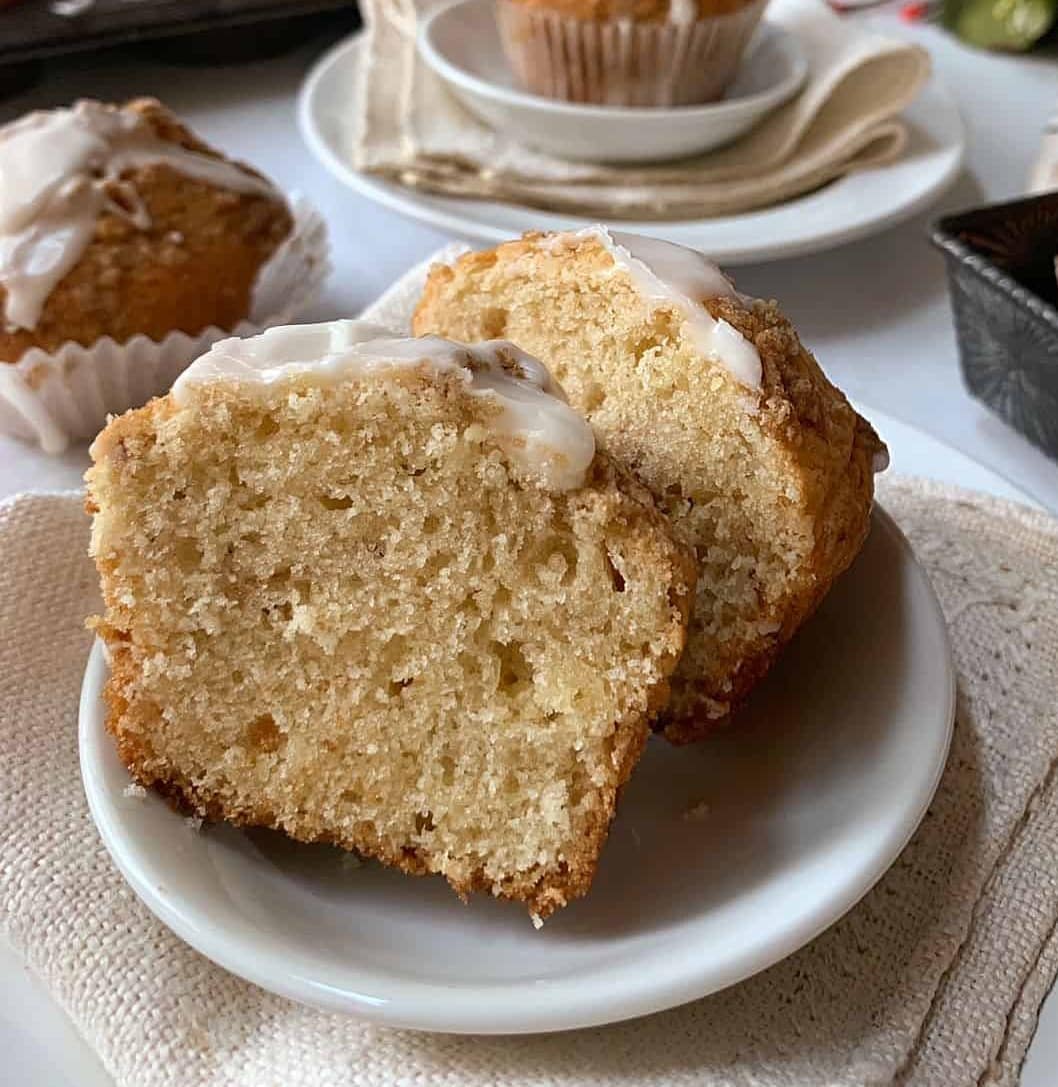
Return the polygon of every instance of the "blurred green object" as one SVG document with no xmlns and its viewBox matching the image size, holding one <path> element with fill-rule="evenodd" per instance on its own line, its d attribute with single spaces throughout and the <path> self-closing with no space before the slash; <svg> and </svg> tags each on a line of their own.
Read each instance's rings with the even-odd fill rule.
<svg viewBox="0 0 1058 1087">
<path fill-rule="evenodd" d="M 944 0 L 943 23 L 964 40 L 975 46 L 988 49 L 1023 51 L 1032 47 L 1053 25 L 1058 14 L 1058 0 Z"/>
</svg>

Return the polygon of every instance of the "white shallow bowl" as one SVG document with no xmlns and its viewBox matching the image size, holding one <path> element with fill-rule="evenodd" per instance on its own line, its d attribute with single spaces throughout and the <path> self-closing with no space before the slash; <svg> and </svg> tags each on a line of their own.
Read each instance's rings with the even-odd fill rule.
<svg viewBox="0 0 1058 1087">
<path fill-rule="evenodd" d="M 493 1033 L 548 1031 L 601 1024 L 664 1009 L 728 986 L 789 955 L 848 911 L 893 862 L 924 814 L 945 763 L 953 721 L 954 682 L 945 624 L 927 578 L 891 520 L 879 509 L 864 551 L 759 690 L 736 726 L 697 747 L 677 749 L 653 739 L 627 789 L 590 896 L 561 911 L 536 932 L 520 907 L 478 896 L 464 907 L 439 878 L 415 879 L 370 863 L 353 871 L 337 849 L 296 844 L 277 833 L 215 826 L 196 833 L 157 797 L 125 798 L 128 777 L 105 730 L 101 688 L 108 670 L 99 644 L 89 659 L 80 708 L 81 765 L 88 802 L 103 839 L 126 879 L 151 910 L 189 944 L 233 972 L 287 997 L 391 1025 L 439 1031 Z M 701 819 L 684 817 L 699 805 Z"/>
<path fill-rule="evenodd" d="M 903 114 L 909 128 L 909 143 L 899 160 L 879 168 L 856 171 L 816 191 L 778 206 L 730 216 L 663 221 L 621 220 L 619 229 L 649 235 L 703 251 L 720 264 L 733 266 L 817 252 L 876 233 L 922 210 L 950 185 L 960 170 L 965 150 L 965 130 L 955 99 L 936 75 Z M 468 239 L 497 243 L 531 230 L 553 231 L 576 230 L 597 222 L 597 218 L 555 213 L 509 202 L 435 194 L 353 169 L 349 150 L 354 141 L 355 96 L 365 38 L 358 33 L 337 44 L 318 61 L 305 80 L 299 98 L 299 126 L 310 151 L 337 178 L 355 192 L 415 220 Z"/>
<path fill-rule="evenodd" d="M 712 150 L 736 139 L 797 93 L 807 75 L 807 62 L 793 35 L 775 25 L 763 23 L 750 43 L 736 78 L 721 101 L 702 105 L 667 108 L 637 108 L 574 104 L 520 91 L 503 53 L 491 0 L 458 0 L 427 15 L 420 28 L 417 42 L 420 56 L 467 108 L 492 128 L 504 131 L 526 145 L 568 159 L 605 162 L 640 162 L 673 159 Z"/>
</svg>

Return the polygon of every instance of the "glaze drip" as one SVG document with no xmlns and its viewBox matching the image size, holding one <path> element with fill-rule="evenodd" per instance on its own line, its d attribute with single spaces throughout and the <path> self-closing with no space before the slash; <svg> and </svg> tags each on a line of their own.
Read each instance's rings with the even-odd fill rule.
<svg viewBox="0 0 1058 1087">
<path fill-rule="evenodd" d="M 686 320 L 686 331 L 702 354 L 728 371 L 736 380 L 755 390 L 761 388 L 762 370 L 760 357 L 754 345 L 728 322 L 713 317 L 702 302 L 717 297 L 739 298 L 732 284 L 716 266 L 695 250 L 663 241 L 638 235 L 611 231 L 602 226 L 592 226 L 576 232 L 552 235 L 540 244 L 550 248 L 560 248 L 583 238 L 596 238 L 613 257 L 614 267 L 628 275 L 650 310 L 665 305 L 675 307 Z"/>
<path fill-rule="evenodd" d="M 365 321 L 341 320 L 322 324 L 281 326 L 249 339 L 230 338 L 219 342 L 185 371 L 173 386 L 172 397 L 178 406 L 186 406 L 196 387 L 218 382 L 232 382 L 260 389 L 300 378 L 320 385 L 376 377 L 399 369 L 419 369 L 459 375 L 471 395 L 489 399 L 502 409 L 488 421 L 498 442 L 520 468 L 552 490 L 563 491 L 581 487 L 595 454 L 595 436 L 589 424 L 567 404 L 563 393 L 542 363 L 508 342 L 495 340 L 469 346 L 434 336 L 398 337 L 383 327 Z"/>
</svg>

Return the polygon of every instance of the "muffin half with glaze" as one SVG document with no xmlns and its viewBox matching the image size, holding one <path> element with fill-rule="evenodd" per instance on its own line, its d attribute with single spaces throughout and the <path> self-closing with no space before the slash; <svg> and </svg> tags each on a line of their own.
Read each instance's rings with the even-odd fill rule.
<svg viewBox="0 0 1058 1087">
<path fill-rule="evenodd" d="M 305 302 L 305 291 L 290 292 L 291 283 L 314 288 L 327 266 L 319 221 L 304 231 L 284 196 L 256 170 L 228 159 L 195 136 L 155 99 L 140 99 L 119 107 L 85 99 L 68 108 L 34 112 L 0 128 L 0 303 L 4 318 L 0 333 L 0 428 L 58 450 L 71 438 L 93 437 L 109 412 L 121 411 L 166 390 L 181 370 L 212 342 L 233 330 L 290 318 L 289 305 Z"/>
<path fill-rule="evenodd" d="M 869 529 L 874 470 L 886 464 L 885 446 L 824 374 L 775 304 L 745 298 L 700 253 L 659 241 L 593 227 L 573 234 L 535 234 L 433 269 L 414 318 L 413 331 L 470 340 L 504 336 L 543 360 L 562 383 L 572 403 L 590 419 L 608 450 L 652 490 L 679 535 L 697 554 L 699 578 L 687 648 L 673 682 L 673 696 L 659 723 L 668 738 L 681 743 L 704 736 L 743 700 L 858 552 Z"/>
<path fill-rule="evenodd" d="M 683 647 L 695 566 L 646 491 L 597 447 L 591 427 L 568 405 L 542 365 L 505 342 L 466 347 L 434 337 L 403 340 L 359 321 L 274 329 L 252 339 L 223 341 L 187 370 L 169 395 L 113 420 L 93 444 L 88 483 L 93 545 L 107 611 L 96 626 L 110 651 L 107 726 L 133 776 L 199 817 L 277 828 L 299 840 L 332 842 L 416 874 L 439 873 L 463 896 L 476 889 L 524 903 L 538 919 L 588 891 L 623 783 L 639 757 Z"/>
<path fill-rule="evenodd" d="M 513 71 L 524 89 L 543 96 L 573 102 L 610 106 L 665 107 L 705 103 L 720 98 L 732 80 L 766 5 L 766 0 L 497 0 L 496 17 L 504 52 Z"/>
</svg>

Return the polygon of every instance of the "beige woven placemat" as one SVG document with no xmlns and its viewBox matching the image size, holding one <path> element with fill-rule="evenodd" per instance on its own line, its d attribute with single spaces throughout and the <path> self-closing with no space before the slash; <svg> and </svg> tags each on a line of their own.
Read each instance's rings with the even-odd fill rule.
<svg viewBox="0 0 1058 1087">
<path fill-rule="evenodd" d="M 29 496 L 0 505 L 0 630 L 0 922 L 121 1085 L 198 1087 L 343 1084 L 728 1085 L 750 1087 L 1013 1084 L 1034 1028 L 1036 1012 L 1057 968 L 1055 925 L 1058 914 L 1058 710 L 1058 522 L 1008 503 L 925 483 L 895 480 L 885 483 L 881 498 L 911 539 L 937 590 L 949 620 L 959 676 L 958 718 L 951 759 L 930 813 L 894 867 L 852 912 L 804 950 L 747 983 L 679 1009 L 608 1028 L 541 1037 L 473 1038 L 391 1031 L 295 1005 L 231 976 L 179 942 L 138 902 L 109 861 L 87 812 L 79 777 L 76 733 L 77 697 L 90 640 L 82 619 L 96 607 L 96 578 L 86 555 L 88 525 L 77 496 Z"/>
<path fill-rule="evenodd" d="M 928 54 L 920 47 L 869 31 L 860 23 L 840 18 L 821 0 L 771 0 L 765 17 L 795 35 L 808 61 L 809 74 L 802 92 L 735 144 L 700 157 L 653 165 L 610 166 L 566 161 L 518 144 L 517 132 L 492 129 L 465 110 L 416 54 L 415 33 L 423 17 L 443 0 L 361 0 L 367 31 L 357 61 L 356 86 L 350 88 L 348 155 L 354 167 L 412 186 L 445 194 L 503 200 L 549 209 L 612 218 L 656 219 L 726 215 L 779 204 L 853 171 L 878 166 L 896 159 L 907 146 L 908 130 L 899 113 L 919 94 L 931 71 Z"/>
</svg>

